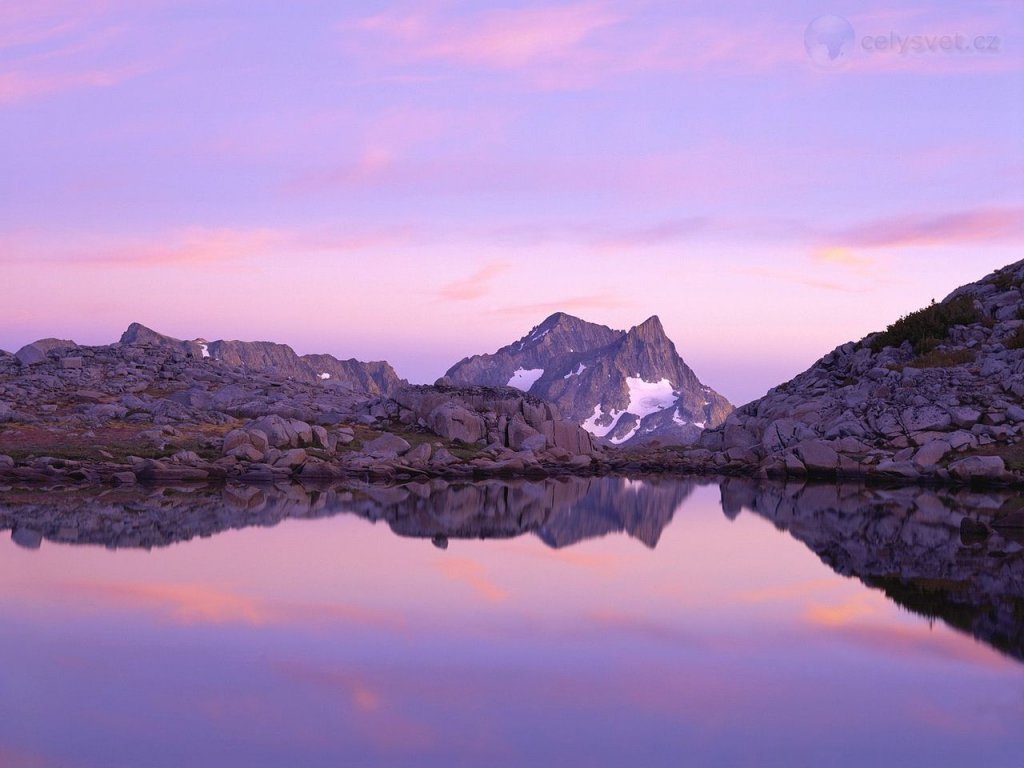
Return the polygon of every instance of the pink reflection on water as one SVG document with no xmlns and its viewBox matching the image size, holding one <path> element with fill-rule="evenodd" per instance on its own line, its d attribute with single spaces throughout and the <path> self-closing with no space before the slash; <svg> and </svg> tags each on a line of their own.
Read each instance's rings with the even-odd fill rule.
<svg viewBox="0 0 1024 768">
<path fill-rule="evenodd" d="M 441 573 L 454 581 L 465 584 L 471 588 L 481 597 L 488 602 L 497 603 L 505 601 L 509 595 L 508 591 L 498 586 L 487 576 L 484 567 L 478 562 L 470 559 L 452 558 L 439 562 L 438 567 Z"/>
</svg>

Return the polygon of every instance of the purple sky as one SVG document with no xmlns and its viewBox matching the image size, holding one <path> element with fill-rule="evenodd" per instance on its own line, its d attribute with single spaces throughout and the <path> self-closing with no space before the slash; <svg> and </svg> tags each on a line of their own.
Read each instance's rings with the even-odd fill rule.
<svg viewBox="0 0 1024 768">
<path fill-rule="evenodd" d="M 657 314 L 699 377 L 738 403 L 754 398 L 832 349 L 1018 257 L 1024 233 L 1024 4 L 1017 2 L 852 3 L 682 3 L 677 0 L 554 3 L 186 2 L 151 0 L 34 0 L 0 4 L 0 273 L 4 287 L 0 349 L 52 334 L 90 344 L 111 342 L 133 320 L 179 337 L 273 339 L 307 351 L 390 361 L 412 381 L 433 380 L 458 358 L 509 343 L 556 309 L 621 328 Z M 806 25 L 821 14 L 842 14 L 856 31 L 847 66 L 824 70 L 811 63 L 803 44 Z M 876 37 L 922 35 L 925 51 L 877 51 Z M 985 50 L 942 51 L 942 34 L 980 41 Z"/>
</svg>

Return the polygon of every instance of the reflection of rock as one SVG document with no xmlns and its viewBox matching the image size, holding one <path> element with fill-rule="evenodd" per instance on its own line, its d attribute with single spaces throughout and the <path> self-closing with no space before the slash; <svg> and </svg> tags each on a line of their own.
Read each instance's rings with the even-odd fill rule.
<svg viewBox="0 0 1024 768">
<path fill-rule="evenodd" d="M 624 531 L 652 547 L 692 487 L 692 483 L 632 481 L 620 478 L 563 478 L 532 481 L 520 480 L 450 484 L 439 480 L 395 486 L 356 484 L 309 491 L 298 485 L 259 486 L 228 486 L 222 489 L 125 487 L 94 494 L 61 490 L 8 492 L 0 503 L 0 528 L 12 529 L 16 544 L 37 547 L 43 538 L 60 542 L 101 544 L 110 547 L 156 547 L 236 528 L 273 525 L 287 518 L 314 518 L 349 512 L 373 521 L 384 520 L 397 535 L 430 539 L 442 547 L 452 538 L 509 538 L 533 532 L 552 547 L 564 547 L 588 538 Z"/>
<path fill-rule="evenodd" d="M 980 494 L 967 491 L 933 491 L 915 487 L 884 490 L 842 485 L 760 484 L 747 480 L 727 480 L 722 486 L 722 505 L 727 514 L 746 509 L 758 513 L 808 546 L 839 574 L 855 576 L 907 608 L 930 617 L 937 617 L 1016 657 L 1024 660 L 1024 547 L 1010 528 L 1001 524 L 1021 506 L 1021 497 L 1011 494 Z"/>
</svg>

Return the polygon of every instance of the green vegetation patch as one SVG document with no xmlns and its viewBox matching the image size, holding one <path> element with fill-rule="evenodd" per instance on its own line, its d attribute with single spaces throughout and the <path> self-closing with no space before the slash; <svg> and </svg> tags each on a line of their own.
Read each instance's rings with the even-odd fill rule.
<svg viewBox="0 0 1024 768">
<path fill-rule="evenodd" d="M 917 357 L 908 363 L 907 367 L 920 368 L 946 368 L 974 362 L 977 354 L 972 350 L 963 349 L 949 351 L 933 350 Z"/>
<path fill-rule="evenodd" d="M 934 349 L 948 334 L 951 328 L 958 325 L 968 325 L 981 322 L 982 318 L 970 296 L 962 296 L 947 302 L 939 304 L 933 301 L 929 306 L 900 318 L 872 340 L 871 347 L 876 352 L 886 347 L 897 347 L 906 341 L 910 341 L 917 355 L 922 355 Z"/>
</svg>

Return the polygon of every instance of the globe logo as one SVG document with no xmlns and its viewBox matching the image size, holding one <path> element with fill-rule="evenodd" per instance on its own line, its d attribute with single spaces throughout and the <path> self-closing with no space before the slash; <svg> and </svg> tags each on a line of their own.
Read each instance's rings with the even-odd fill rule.
<svg viewBox="0 0 1024 768">
<path fill-rule="evenodd" d="M 854 31 L 850 23 L 843 17 L 832 15 L 823 15 L 810 22 L 805 31 L 804 43 L 808 56 L 817 67 L 832 69 L 843 67 L 848 63 L 854 44 Z"/>
</svg>

